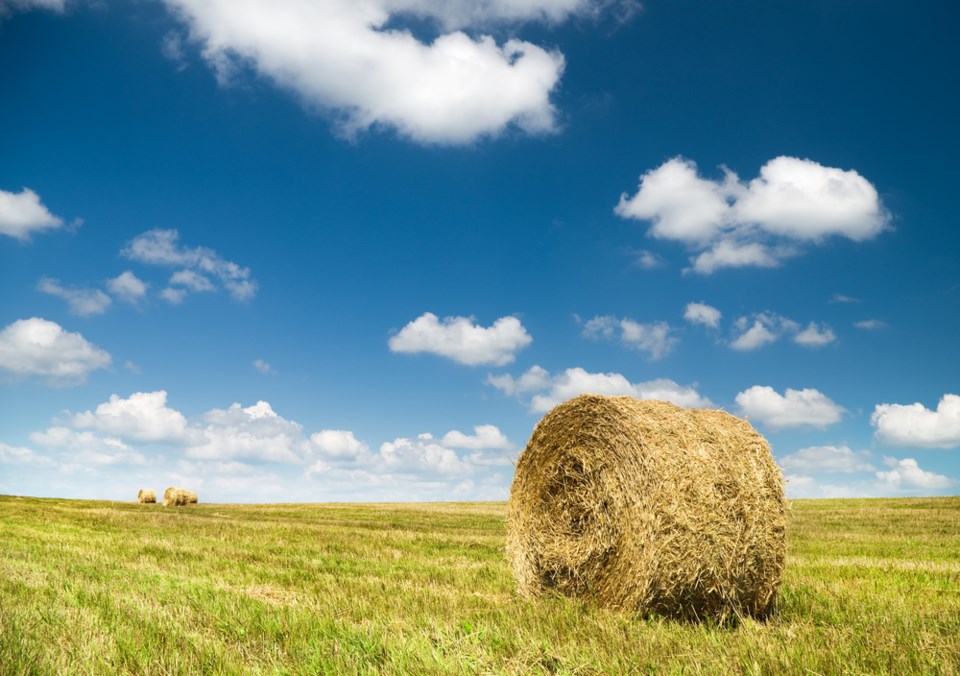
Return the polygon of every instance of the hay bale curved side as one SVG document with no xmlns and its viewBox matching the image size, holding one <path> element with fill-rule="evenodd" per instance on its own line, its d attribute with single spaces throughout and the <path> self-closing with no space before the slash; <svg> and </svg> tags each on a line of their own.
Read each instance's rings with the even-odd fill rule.
<svg viewBox="0 0 960 676">
<path fill-rule="evenodd" d="M 682 409 L 670 403 L 584 394 L 554 408 L 539 422 L 517 464 L 509 501 L 507 555 L 522 594 L 534 597 L 549 589 L 592 600 L 608 607 L 694 619 L 724 619 L 732 615 L 764 616 L 772 609 L 785 564 L 785 505 L 782 477 L 765 439 L 748 423 L 722 411 Z"/>
<path fill-rule="evenodd" d="M 163 506 L 183 506 L 189 504 L 194 504 L 198 502 L 198 497 L 196 493 L 183 488 L 170 487 L 163 493 Z"/>
<path fill-rule="evenodd" d="M 152 503 L 156 503 L 157 499 L 155 491 L 152 489 L 140 489 L 138 492 L 138 502 L 142 504 Z"/>
</svg>

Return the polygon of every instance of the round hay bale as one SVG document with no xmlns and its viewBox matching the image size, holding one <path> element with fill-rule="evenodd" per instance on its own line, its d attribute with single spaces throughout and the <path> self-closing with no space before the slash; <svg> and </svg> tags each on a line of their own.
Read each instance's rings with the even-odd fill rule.
<svg viewBox="0 0 960 676">
<path fill-rule="evenodd" d="M 170 487 L 163 493 L 163 506 L 181 506 L 189 504 L 194 504 L 198 502 L 198 497 L 196 493 L 183 488 Z"/>
<path fill-rule="evenodd" d="M 530 598 L 552 589 L 566 595 L 588 599 L 607 607 L 680 618 L 722 620 L 746 614 L 762 617 L 772 610 L 785 564 L 785 505 L 782 477 L 765 439 L 748 423 L 722 411 L 682 409 L 670 403 L 583 394 L 554 408 L 539 422 L 518 461 L 509 501 L 507 555 L 522 593 Z"/>
<path fill-rule="evenodd" d="M 178 506 L 179 490 L 174 487 L 168 487 L 164 492 L 162 502 L 163 506 Z"/>
<path fill-rule="evenodd" d="M 142 504 L 153 503 L 157 503 L 156 492 L 152 489 L 140 489 L 138 493 L 138 502 Z"/>
</svg>

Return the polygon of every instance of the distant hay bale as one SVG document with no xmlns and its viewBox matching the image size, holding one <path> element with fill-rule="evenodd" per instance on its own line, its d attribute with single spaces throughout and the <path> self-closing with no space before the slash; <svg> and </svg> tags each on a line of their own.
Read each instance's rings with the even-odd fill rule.
<svg viewBox="0 0 960 676">
<path fill-rule="evenodd" d="M 507 555 L 522 594 L 532 598 L 550 589 L 608 607 L 679 618 L 724 620 L 735 615 L 763 616 L 772 610 L 785 564 L 785 505 L 782 477 L 765 439 L 748 423 L 722 411 L 682 409 L 670 403 L 583 394 L 554 408 L 539 422 L 518 461 L 509 499 Z"/>
<path fill-rule="evenodd" d="M 151 503 L 157 503 L 156 492 L 152 489 L 140 489 L 138 493 L 138 502 L 142 504 Z"/>
<path fill-rule="evenodd" d="M 197 493 L 181 488 L 170 487 L 163 493 L 163 506 L 181 506 L 189 504 L 196 504 L 198 501 Z"/>
</svg>

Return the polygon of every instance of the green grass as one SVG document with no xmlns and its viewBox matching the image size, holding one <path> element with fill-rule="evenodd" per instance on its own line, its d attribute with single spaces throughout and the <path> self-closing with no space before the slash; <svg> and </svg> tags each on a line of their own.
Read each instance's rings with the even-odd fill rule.
<svg viewBox="0 0 960 676">
<path fill-rule="evenodd" d="M 118 503 L 0 497 L 0 673 L 420 673 L 424 672 L 609 673 L 637 672 L 696 673 L 960 673 L 960 498 L 897 500 L 830 500 L 793 502 L 789 523 L 789 559 L 779 610 L 770 620 L 722 626 L 639 619 L 556 597 L 531 602 L 518 597 L 504 558 L 504 503 L 373 505 L 197 505 L 179 509 Z"/>
</svg>

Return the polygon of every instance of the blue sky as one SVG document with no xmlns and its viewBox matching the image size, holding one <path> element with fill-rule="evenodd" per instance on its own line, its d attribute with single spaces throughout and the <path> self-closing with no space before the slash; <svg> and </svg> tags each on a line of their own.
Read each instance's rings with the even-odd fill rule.
<svg viewBox="0 0 960 676">
<path fill-rule="evenodd" d="M 130 500 L 141 486 L 187 485 L 208 501 L 504 499 L 515 459 L 545 409 L 582 391 L 669 399 L 684 406 L 716 406 L 748 418 L 770 441 L 794 496 L 957 494 L 960 489 L 960 237 L 954 204 L 960 111 L 954 3 L 754 2 L 570 0 L 261 2 L 0 0 L 0 493 Z"/>
</svg>

